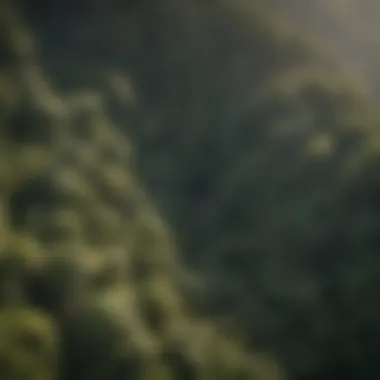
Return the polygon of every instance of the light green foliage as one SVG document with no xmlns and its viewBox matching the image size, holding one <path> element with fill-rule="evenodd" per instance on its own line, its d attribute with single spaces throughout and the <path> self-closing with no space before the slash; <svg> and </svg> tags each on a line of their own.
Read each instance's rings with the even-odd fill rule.
<svg viewBox="0 0 380 380">
<path fill-rule="evenodd" d="M 3 380 L 54 380 L 56 377 L 58 361 L 58 337 L 55 325 L 49 317 L 44 314 L 32 309 L 24 308 L 8 308 L 0 312 L 0 375 Z"/>
</svg>

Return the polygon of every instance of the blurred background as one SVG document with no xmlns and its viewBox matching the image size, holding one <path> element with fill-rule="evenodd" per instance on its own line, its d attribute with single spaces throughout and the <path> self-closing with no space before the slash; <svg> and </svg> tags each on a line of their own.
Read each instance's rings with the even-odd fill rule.
<svg viewBox="0 0 380 380">
<path fill-rule="evenodd" d="M 138 0 L 0 0 L 0 378 L 8 380 L 370 380 L 379 378 L 380 304 L 380 98 L 380 3 L 374 0 Z"/>
</svg>

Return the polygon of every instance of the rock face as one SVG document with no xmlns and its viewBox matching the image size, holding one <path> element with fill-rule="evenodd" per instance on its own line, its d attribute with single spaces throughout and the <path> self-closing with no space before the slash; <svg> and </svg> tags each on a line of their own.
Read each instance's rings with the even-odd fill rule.
<svg viewBox="0 0 380 380">
<path fill-rule="evenodd" d="M 45 76 L 35 57 L 32 38 L 9 6 L 1 1 L 0 24 L 1 52 L 0 89 L 1 125 L 0 129 L 1 237 L 0 278 L 1 301 L 0 318 L 1 343 L 0 348 L 0 377 L 7 380 L 106 379 L 172 380 L 177 379 L 241 379 L 274 380 L 282 377 L 275 363 L 263 355 L 248 352 L 234 340 L 218 331 L 217 324 L 196 315 L 187 304 L 177 279 L 183 270 L 177 262 L 175 241 L 133 175 L 132 152 L 129 142 L 108 120 L 105 102 L 99 94 L 88 91 L 79 91 L 66 96 L 56 93 Z"/>
</svg>

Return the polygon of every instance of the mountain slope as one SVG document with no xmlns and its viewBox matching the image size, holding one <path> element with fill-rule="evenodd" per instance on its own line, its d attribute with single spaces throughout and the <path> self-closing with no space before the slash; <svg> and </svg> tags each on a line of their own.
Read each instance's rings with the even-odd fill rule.
<svg viewBox="0 0 380 380">
<path fill-rule="evenodd" d="M 100 88 L 108 104 L 111 118 L 119 121 L 121 131 L 129 134 L 137 147 L 137 165 L 142 179 L 165 213 L 181 246 L 181 259 L 201 274 L 209 285 L 201 302 L 202 313 L 216 316 L 235 329 L 240 328 L 242 338 L 254 347 L 260 345 L 276 354 L 291 378 L 297 380 L 369 379 L 376 373 L 379 357 L 376 341 L 379 329 L 378 258 L 379 241 L 378 162 L 378 112 L 365 86 L 361 87 L 347 73 L 345 63 L 330 57 L 323 45 L 310 42 L 304 29 L 276 20 L 255 1 L 194 0 L 100 1 L 55 2 L 39 0 L 45 6 L 43 14 L 35 3 L 21 1 L 30 24 L 38 36 L 41 61 L 58 89 L 68 91 L 80 87 Z M 122 103 L 114 93 L 116 78 L 129 76 L 134 83 L 133 105 Z"/>
<path fill-rule="evenodd" d="M 109 121 L 104 103 L 97 93 L 79 91 L 68 96 L 59 96 L 43 73 L 34 54 L 33 40 L 7 4 L 2 1 L 0 14 L 1 46 L 1 152 L 3 156 L 1 174 L 2 243 L 0 268 L 1 292 L 0 329 L 6 329 L 10 336 L 0 351 L 0 373 L 2 378 L 10 380 L 45 379 L 158 379 L 162 380 L 181 379 L 280 379 L 281 375 L 273 361 L 260 354 L 250 353 L 240 344 L 222 333 L 213 321 L 200 318 L 185 300 L 178 280 L 182 270 L 177 262 L 175 245 L 170 234 L 137 183 L 130 162 L 130 144 Z"/>
</svg>

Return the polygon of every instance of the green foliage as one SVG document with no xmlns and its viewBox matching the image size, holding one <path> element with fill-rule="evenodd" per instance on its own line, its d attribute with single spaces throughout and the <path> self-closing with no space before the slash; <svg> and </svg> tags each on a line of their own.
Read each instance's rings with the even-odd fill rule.
<svg viewBox="0 0 380 380">
<path fill-rule="evenodd" d="M 229 339 L 224 339 L 222 331 L 211 331 L 210 338 L 220 339 L 208 353 L 196 341 L 202 339 L 202 328 L 214 320 L 197 317 L 198 312 L 187 301 L 177 277 L 178 271 L 186 272 L 178 262 L 176 245 L 169 231 L 134 177 L 128 142 L 109 118 L 106 100 L 93 91 L 59 94 L 47 80 L 36 63 L 28 33 L 19 26 L 16 17 L 1 25 L 0 34 L 5 40 L 4 50 L 12 59 L 2 62 L 5 74 L 0 86 L 11 95 L 2 97 L 0 107 L 5 110 L 1 126 L 1 140 L 8 162 L 1 174 L 5 184 L 1 192 L 3 235 L 4 244 L 0 248 L 0 377 L 9 380 L 74 380 L 137 379 L 141 380 L 216 379 L 225 367 L 224 379 L 235 379 L 242 371 L 249 380 L 281 380 L 281 373 L 271 373 L 275 360 L 257 361 L 263 369 L 262 374 L 249 364 L 259 356 L 232 339 L 237 348 L 233 367 L 227 363 Z M 169 341 L 181 340 L 170 360 L 166 356 Z M 19 98 L 11 99 L 12 92 L 23 94 Z M 74 4 L 63 4 L 62 12 Z M 5 83 L 15 76 L 11 86 Z M 4 11 L 11 12 L 4 2 Z"/>
<path fill-rule="evenodd" d="M 89 322 L 86 341 L 92 342 L 119 335 L 128 347 L 119 350 L 112 365 L 103 346 L 83 347 L 79 352 L 93 354 L 87 365 L 67 365 L 67 378 L 102 378 L 225 379 L 274 379 L 281 376 L 272 359 L 266 360 L 254 350 L 259 348 L 277 358 L 292 380 L 371 379 L 376 372 L 379 357 L 376 340 L 379 329 L 378 259 L 379 239 L 378 113 L 369 97 L 321 45 L 301 36 L 267 12 L 260 1 L 160 1 L 152 2 L 65 2 L 56 6 L 46 4 L 44 18 L 31 2 L 23 2 L 25 14 L 40 44 L 41 62 L 57 89 L 70 90 L 68 96 L 57 96 L 37 73 L 27 85 L 13 68 L 1 75 L 2 107 L 9 123 L 14 122 L 18 129 L 3 128 L 0 154 L 12 158 L 0 170 L 10 196 L 6 201 L 9 210 L 10 228 L 32 236 L 40 242 L 45 264 L 37 277 L 38 288 L 60 288 L 62 296 L 52 295 L 57 304 L 48 307 L 76 332 Z M 140 176 L 165 213 L 184 253 L 178 261 L 172 238 L 131 174 L 130 147 L 124 136 L 129 135 L 137 147 L 136 161 Z M 57 256 L 64 256 L 77 270 L 85 294 L 72 302 L 73 290 L 66 288 L 70 275 L 60 284 L 54 264 Z M 177 280 L 184 261 L 204 277 L 205 289 L 198 287 L 190 297 L 198 302 L 188 303 Z M 232 330 L 239 330 L 246 346 L 232 342 L 216 328 L 208 330 L 206 321 L 215 326 L 216 320 L 234 325 Z M 37 124 L 34 144 L 25 142 L 25 119 Z M 331 1 L 340 16 L 353 17 L 351 5 Z M 271 1 L 278 6 L 292 4 L 292 14 L 301 10 L 301 1 Z M 95 305 L 100 309 L 82 319 L 80 312 Z M 313 10 L 323 10 L 328 2 L 308 2 Z M 32 82 L 32 97 L 18 96 Z M 76 92 L 82 86 L 97 90 L 99 94 Z M 14 60 L 20 48 L 11 50 L 6 44 L 4 48 Z M 38 290 L 33 302 L 41 306 L 44 299 Z M 75 346 L 76 333 L 67 333 L 66 337 Z M 316 15 L 305 17 L 299 16 L 310 24 Z M 118 333 L 107 329 L 115 323 Z M 59 130 L 59 140 L 51 132 Z M 199 313 L 209 316 L 197 319 Z"/>
<path fill-rule="evenodd" d="M 57 355 L 58 343 L 58 338 L 55 325 L 47 316 L 35 310 L 26 308 L 9 308 L 3 309 L 0 313 L 0 370 L 1 378 L 8 380 L 53 380 L 56 378 L 58 359 Z"/>
<path fill-rule="evenodd" d="M 73 3 L 62 4 L 58 12 L 47 8 L 49 22 L 42 22 L 29 4 L 26 12 L 40 37 L 43 61 L 58 87 L 74 89 L 83 84 L 102 89 L 113 116 L 137 144 L 137 162 L 141 177 L 166 214 L 183 248 L 183 259 L 203 275 L 208 286 L 202 312 L 216 314 L 230 320 L 232 316 L 249 346 L 261 346 L 277 356 L 292 379 L 368 379 L 377 369 L 378 352 L 374 337 L 378 330 L 378 295 L 376 291 L 378 236 L 378 114 L 369 98 L 319 44 L 301 37 L 289 27 L 274 20 L 259 2 L 189 1 L 177 3 L 169 1 L 141 2 L 131 10 L 131 3 L 111 2 L 101 10 L 94 6 L 88 19 L 73 10 Z M 129 223 L 135 252 L 124 266 L 134 274 L 136 288 L 147 283 L 163 265 L 167 242 Z M 104 203 L 120 197 L 112 178 L 121 177 L 109 167 L 101 171 L 96 163 L 94 180 Z M 131 75 L 138 94 L 133 105 L 117 101 L 119 91 L 109 81 L 110 73 L 120 72 Z M 140 299 L 141 312 L 146 315 L 149 332 L 162 330 L 155 293 Z M 227 376 L 229 370 L 216 364 L 209 364 L 209 378 Z M 82 146 L 83 167 L 87 170 L 96 154 Z M 105 228 L 98 238 L 107 244 L 115 236 Z M 293 13 L 301 9 L 299 1 L 277 2 L 277 6 L 293 4 Z M 103 212 L 109 226 L 117 225 L 114 213 Z M 350 7 L 336 2 L 328 2 L 340 6 L 340 15 L 349 16 Z M 327 6 L 327 2 L 306 2 L 315 9 Z M 88 9 L 90 2 L 79 2 L 76 9 Z M 310 25 L 316 16 L 311 14 L 304 18 Z M 153 334 L 142 334 L 140 332 L 149 343 Z M 364 30 L 350 27 L 353 34 Z M 89 57 L 96 57 L 94 64 L 89 65 Z M 126 205 L 124 210 L 127 214 L 133 208 Z"/>
</svg>

